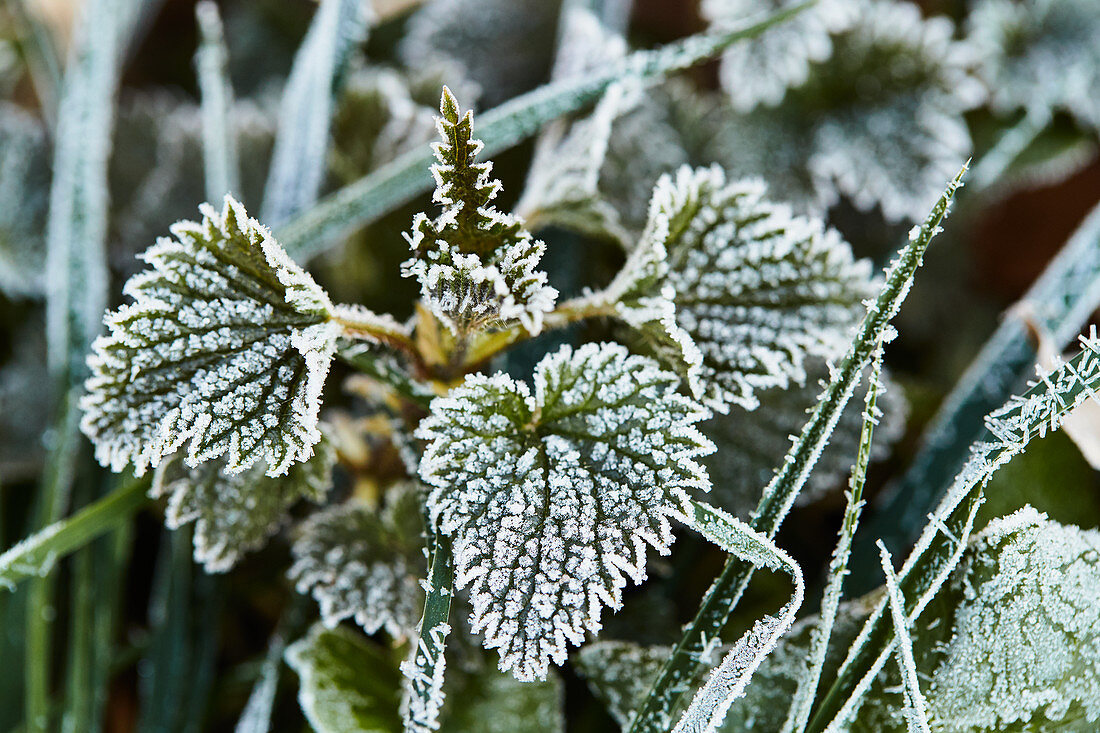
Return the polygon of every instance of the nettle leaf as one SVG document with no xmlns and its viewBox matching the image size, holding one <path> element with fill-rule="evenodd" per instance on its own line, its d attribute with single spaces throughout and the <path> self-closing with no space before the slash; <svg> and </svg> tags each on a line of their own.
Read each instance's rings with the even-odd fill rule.
<svg viewBox="0 0 1100 733">
<path fill-rule="evenodd" d="M 992 108 L 1004 113 L 1023 108 L 1043 107 L 1066 110 L 1083 126 L 1100 129 L 1100 14 L 1091 0 L 1026 0 L 1019 2 L 1004 0 L 980 0 L 968 16 L 968 38 L 980 63 L 980 72 L 988 87 Z"/>
<path fill-rule="evenodd" d="M 1100 533 L 1057 524 L 1029 507 L 1009 517 L 992 521 L 971 545 L 951 584 L 961 601 L 955 613 L 953 630 L 926 691 L 931 721 L 936 730 L 1068 730 L 1094 729 L 1100 718 L 1100 676 L 1095 663 L 1100 654 Z"/>
<path fill-rule="evenodd" d="M 734 404 L 727 415 L 717 415 L 700 427 L 715 443 L 718 449 L 705 460 L 710 475 L 722 477 L 715 484 L 710 501 L 744 518 L 757 506 L 762 491 L 790 448 L 792 436 L 800 432 L 816 402 L 829 375 L 826 360 L 815 358 L 807 361 L 805 381 L 787 387 L 758 390 L 759 407 L 752 411 Z M 845 407 L 829 442 L 815 464 L 814 470 L 795 502 L 801 505 L 814 502 L 839 485 L 850 470 L 859 443 L 863 413 L 863 403 L 853 400 Z M 871 452 L 871 460 L 883 459 L 903 433 L 908 409 L 900 388 L 885 373 L 881 378 L 886 390 L 878 399 L 879 417 Z"/>
<path fill-rule="evenodd" d="M 546 246 L 532 237 L 518 218 L 497 211 L 492 204 L 502 185 L 489 176 L 493 164 L 475 162 L 483 143 L 472 138 L 473 112 L 460 116 L 457 101 L 445 87 L 440 106 L 441 117 L 437 121 L 443 142 L 434 145 L 438 163 L 431 168 L 438 182 L 434 198 L 445 210 L 434 220 L 421 213 L 414 221 L 412 235 L 406 235 L 415 256 L 402 265 L 402 274 L 419 280 L 422 296 L 436 316 L 458 335 L 483 328 L 499 328 L 517 321 L 533 334 L 541 330 L 543 316 L 554 307 L 558 291 L 546 284 L 546 273 L 536 270 Z"/>
<path fill-rule="evenodd" d="M 354 631 L 341 627 L 330 629 L 318 624 L 313 626 L 307 636 L 289 646 L 285 654 L 286 661 L 299 677 L 299 703 L 311 727 L 319 733 L 390 733 L 401 729 L 401 720 L 398 711 L 401 678 L 396 666 L 383 649 Z"/>
<path fill-rule="evenodd" d="M 95 444 L 97 460 L 118 472 L 131 461 L 139 475 L 188 442 L 187 461 L 190 466 L 225 455 L 229 472 L 239 472 L 263 460 L 271 477 L 285 473 L 292 464 L 308 459 L 321 436 L 317 426 L 321 391 L 341 328 L 330 320 L 333 307 L 324 291 L 286 255 L 267 229 L 247 216 L 242 206 L 228 195 L 221 213 L 204 204 L 202 223 L 180 222 L 172 226 L 173 238 L 162 238 L 141 257 L 153 267 L 128 281 L 125 291 L 135 301 L 106 316 L 109 334 L 96 340 L 89 362 L 92 373 L 86 383 L 81 428 Z"/>
<path fill-rule="evenodd" d="M 711 482 L 697 460 L 714 448 L 693 425 L 708 414 L 696 402 L 676 392 L 678 378 L 647 357 L 630 355 L 622 345 L 590 343 L 575 350 L 567 346 L 544 358 L 536 368 L 534 391 L 504 374 L 471 376 L 447 396 L 436 399 L 416 435 L 429 443 L 420 466 L 420 477 L 433 488 L 428 499 L 433 524 L 453 539 L 457 587 L 470 587 L 473 632 L 484 633 L 486 647 L 500 649 L 500 667 L 521 680 L 544 678 L 549 661 L 563 663 L 568 645 L 581 643 L 586 631 L 599 631 L 602 606 L 618 608 L 627 577 L 639 583 L 645 578 L 646 544 L 666 554 L 672 541 L 669 517 L 687 517 L 689 490 L 708 490 Z"/>
<path fill-rule="evenodd" d="M 861 302 L 874 293 L 868 261 L 855 261 L 849 247 L 834 230 L 826 230 L 818 220 L 792 216 L 788 208 L 766 201 L 764 184 L 755 180 L 728 182 L 720 167 L 693 169 L 684 166 L 674 177 L 665 175 L 654 188 L 649 220 L 642 239 L 604 295 L 623 319 L 638 330 L 662 356 L 680 354 L 678 369 L 711 408 L 725 412 L 732 403 L 752 410 L 758 403 L 756 391 L 805 381 L 808 357 L 834 358 L 848 346 L 849 333 L 865 310 Z"/>
<path fill-rule="evenodd" d="M 860 4 L 851 0 L 821 0 L 786 21 L 768 29 L 757 37 L 732 46 L 723 53 L 720 70 L 720 79 L 723 87 L 728 93 L 735 109 L 742 112 L 749 111 L 759 104 L 774 105 L 780 102 L 788 88 L 802 84 L 808 76 L 811 63 L 828 58 L 832 51 L 831 33 L 841 30 L 851 24 L 860 9 Z M 703 16 L 717 27 L 744 23 L 746 19 L 762 11 L 773 12 L 792 5 L 786 0 L 704 0 L 700 9 Z"/>
<path fill-rule="evenodd" d="M 409 483 L 387 489 L 385 509 L 377 511 L 353 500 L 311 516 L 302 526 L 293 547 L 294 563 L 288 572 L 300 593 L 311 593 L 320 606 L 322 621 L 332 628 L 345 618 L 352 618 L 370 635 L 382 628 L 392 637 L 401 638 L 413 633 L 419 619 L 423 594 L 419 579 L 425 577 L 426 571 L 421 542 L 422 526 L 419 493 L 416 485 Z"/>
<path fill-rule="evenodd" d="M 153 497 L 168 496 L 165 520 L 168 528 L 175 529 L 194 521 L 194 559 L 205 566 L 207 572 L 224 572 L 233 567 L 245 553 L 262 548 L 270 537 L 287 521 L 290 508 L 302 498 L 319 503 L 324 499 L 332 485 L 331 473 L 336 460 L 335 451 L 328 439 L 323 439 L 315 445 L 312 458 L 291 466 L 286 475 L 276 478 L 265 475 L 265 464 L 258 463 L 241 472 L 229 472 L 223 460 L 213 460 L 189 469 L 181 460 L 168 460 L 156 471 L 150 493 Z"/>
<path fill-rule="evenodd" d="M 39 296 L 43 293 L 45 262 L 45 232 L 50 183 L 49 151 L 44 129 L 40 122 L 14 104 L 0 101 L 0 292 L 11 297 Z"/>
</svg>

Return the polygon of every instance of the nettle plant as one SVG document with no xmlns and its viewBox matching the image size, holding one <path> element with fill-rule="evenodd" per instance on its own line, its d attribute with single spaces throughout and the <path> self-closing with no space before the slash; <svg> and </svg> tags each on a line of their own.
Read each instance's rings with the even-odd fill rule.
<svg viewBox="0 0 1100 733">
<path fill-rule="evenodd" d="M 1093 730 L 1100 722 L 1100 533 L 1057 523 L 1029 507 L 980 527 L 976 518 L 993 472 L 1062 423 L 1087 453 L 1100 381 L 1100 341 L 1093 330 L 1068 360 L 1051 352 L 1023 393 L 1011 397 L 1034 360 L 1025 330 L 1006 324 L 950 400 L 898 493 L 909 505 L 875 519 L 873 552 L 856 542 L 868 465 L 902 435 L 907 406 L 883 361 L 900 307 L 964 180 L 971 143 L 966 114 L 983 104 L 1012 122 L 971 174 L 979 187 L 991 186 L 1048 127 L 1096 128 L 1098 16 L 1082 1 L 977 2 L 961 39 L 954 24 L 897 1 L 824 0 L 804 5 L 705 0 L 699 9 L 709 31 L 664 48 L 632 53 L 614 25 L 617 3 L 503 1 L 437 0 L 409 18 L 397 53 L 420 72 L 350 63 L 373 21 L 359 0 L 322 0 L 286 84 L 276 133 L 260 99 L 234 102 L 224 72 L 226 50 L 216 7 L 199 6 L 201 108 L 173 110 L 157 135 L 158 173 L 131 184 L 118 239 L 147 237 L 150 201 L 206 198 L 197 221 L 179 220 L 146 249 L 98 337 L 95 253 L 82 243 L 106 239 L 106 207 L 93 205 L 95 146 L 59 145 L 54 166 L 82 172 L 52 184 L 45 274 L 0 250 L 0 286 L 46 291 L 49 371 L 66 393 L 47 484 L 66 494 L 78 424 L 102 466 L 135 478 L 71 518 L 52 523 L 0 555 L 0 585 L 35 577 L 40 601 L 54 560 L 107 531 L 149 494 L 207 573 L 226 573 L 281 533 L 291 541 L 286 578 L 300 596 L 280 621 L 238 731 L 270 730 L 282 660 L 297 672 L 301 711 L 316 731 L 563 731 L 565 680 L 579 674 L 617 723 L 628 731 Z M 355 225 L 376 222 L 422 192 L 434 185 L 431 208 L 401 222 L 408 255 L 398 270 L 419 292 L 408 319 L 337 301 L 302 265 Z M 666 613 L 659 633 L 613 638 L 602 631 L 652 573 L 669 579 L 662 557 L 689 533 L 719 547 L 727 560 L 682 631 Z M 1100 271 L 1095 215 L 1033 289 L 1032 332 L 1067 343 L 1082 329 Z M 58 124 L 67 133 L 110 134 L 93 91 L 120 57 L 115 34 L 88 34 L 96 19 L 123 33 L 111 1 L 93 0 Z M 775 538 L 792 508 L 818 499 L 847 477 L 843 520 L 821 584 Z M 552 84 L 515 98 L 525 68 L 498 63 L 500 47 L 522 56 L 520 29 L 488 25 L 516 5 L 532 25 L 559 20 Z M 826 220 L 840 203 L 890 226 L 918 222 L 880 275 Z M 488 157 L 538 131 L 529 171 L 511 212 Z M 45 136 L 27 119 L 0 116 L 16 132 L 4 138 L 0 184 L 44 154 Z M 786 600 L 767 612 L 734 614 L 757 569 L 776 574 Z M 2 231 L 33 232 L 47 208 L 27 183 Z M 578 241 L 601 247 L 613 269 L 568 278 Z M 271 163 L 257 220 L 241 204 L 259 197 L 241 165 L 244 153 Z M 28 725 L 49 724 L 48 679 L 28 678 Z M 665 75 L 721 55 L 715 90 Z M 451 91 L 505 104 L 475 119 Z M 848 573 L 871 574 L 878 591 L 845 594 Z M 138 106 L 119 115 L 118 127 L 155 114 Z M 205 189 L 195 193 L 190 168 L 201 156 Z M 318 203 L 327 176 L 349 185 Z M 747 26 L 744 18 L 762 4 L 773 15 Z M 890 553 L 913 547 L 900 567 Z"/>
</svg>

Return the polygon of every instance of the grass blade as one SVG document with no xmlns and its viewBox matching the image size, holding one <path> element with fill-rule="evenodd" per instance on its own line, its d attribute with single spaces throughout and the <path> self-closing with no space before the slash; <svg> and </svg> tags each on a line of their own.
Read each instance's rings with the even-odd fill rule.
<svg viewBox="0 0 1100 733">
<path fill-rule="evenodd" d="M 1042 374 L 1022 396 L 1014 397 L 986 418 L 989 440 L 980 441 L 972 448 L 970 457 L 941 501 L 899 574 L 899 586 L 907 602 L 906 613 L 909 619 L 916 619 L 955 567 L 966 546 L 985 484 L 996 470 L 1024 450 L 1030 441 L 1058 428 L 1065 416 L 1088 398 L 1098 400 L 1097 390 L 1100 386 L 1100 343 L 1094 327 L 1089 337 L 1079 340 L 1082 350 L 1072 359 L 1048 374 Z M 809 730 L 818 731 L 843 725 L 858 707 L 865 680 L 874 676 L 889 654 L 891 636 L 885 601 L 881 601 L 866 622 L 838 673 L 836 680 L 811 719 Z"/>
<path fill-rule="evenodd" d="M 754 37 L 771 27 L 788 19 L 814 3 L 810 0 L 775 13 L 754 24 L 729 31 L 696 35 L 655 50 L 636 52 L 617 64 L 589 75 L 549 84 L 517 97 L 479 116 L 478 131 L 484 145 L 482 157 L 492 156 L 532 135 L 548 122 L 578 110 L 598 99 L 611 84 L 624 77 L 652 78 L 690 67 L 714 56 L 737 41 Z M 277 238 L 291 256 L 302 262 L 336 245 L 341 234 L 370 223 L 428 190 L 435 184 L 429 171 L 435 156 L 427 145 L 419 150 L 409 152 L 361 179 L 322 199 L 317 205 L 277 229 Z"/>
<path fill-rule="evenodd" d="M 406 681 L 404 712 L 405 730 L 418 733 L 437 730 L 439 726 L 439 715 L 444 699 L 442 687 L 444 678 L 446 637 L 450 632 L 449 618 L 451 601 L 453 594 L 453 563 L 450 542 L 441 534 L 435 534 L 431 550 L 430 565 L 423 615 L 419 627 L 418 636 L 409 659 L 402 663 L 401 669 Z"/>
<path fill-rule="evenodd" d="M 221 201 L 228 192 L 240 197 L 239 158 L 235 131 L 230 116 L 233 105 L 233 90 L 227 74 L 228 53 L 225 44 L 222 21 L 216 4 L 210 0 L 203 0 L 194 8 L 201 41 L 195 56 L 195 63 L 201 96 L 202 133 L 206 196 L 208 201 Z"/>
<path fill-rule="evenodd" d="M 965 167 L 951 182 L 921 227 L 913 229 L 908 242 L 888 269 L 885 284 L 863 320 L 847 354 L 839 365 L 809 419 L 772 480 L 766 488 L 751 523 L 752 529 L 772 538 L 794 502 L 857 384 L 861 373 L 891 326 L 890 321 L 900 308 L 931 239 L 935 236 L 966 171 Z M 718 635 L 752 576 L 755 567 L 736 558 L 731 558 L 709 589 L 698 610 L 651 689 L 630 730 L 635 731 L 659 731 L 660 711 L 672 708 L 695 672 L 697 655 L 705 646 L 704 640 Z"/>
<path fill-rule="evenodd" d="M 279 115 L 280 122 L 273 152 L 271 167 L 265 190 L 262 220 L 270 226 L 277 226 L 315 202 L 323 181 L 333 107 L 350 53 L 366 39 L 369 5 L 361 0 L 321 0 L 309 29 L 295 58 L 282 98 Z"/>
<path fill-rule="evenodd" d="M 971 443 L 984 438 L 983 417 L 1005 401 L 1024 382 L 1037 356 L 1021 318 L 1006 317 L 964 374 L 926 429 L 923 444 L 904 476 L 876 508 L 876 515 L 868 524 L 868 537 L 881 537 L 891 551 L 898 552 L 914 543 L 937 499 L 965 463 Z M 1070 343 L 1100 304 L 1100 206 L 1095 207 L 1021 300 L 1031 306 L 1039 326 L 1051 335 L 1056 351 Z M 857 542 L 856 556 L 870 560 L 874 548 L 869 542 Z"/>
<path fill-rule="evenodd" d="M 909 731 L 917 733 L 931 733 L 927 717 L 927 709 L 923 695 L 920 690 L 910 631 L 910 620 L 904 613 L 904 599 L 898 586 L 890 553 L 881 541 L 877 543 L 880 550 L 880 557 L 885 579 L 895 638 L 894 645 L 905 692 L 907 715 L 909 722 Z"/>
<path fill-rule="evenodd" d="M 845 512 L 839 539 L 830 562 L 826 586 L 822 598 L 818 622 L 812 633 L 805 672 L 800 678 L 784 729 L 785 733 L 804 730 L 814 702 L 842 595 L 844 579 L 847 574 L 851 547 L 863 505 L 862 494 L 871 453 L 874 430 L 877 420 L 877 399 L 882 390 L 881 374 L 882 360 L 881 344 L 873 356 L 865 401 L 863 421 L 856 461 L 852 470 Z"/>
</svg>

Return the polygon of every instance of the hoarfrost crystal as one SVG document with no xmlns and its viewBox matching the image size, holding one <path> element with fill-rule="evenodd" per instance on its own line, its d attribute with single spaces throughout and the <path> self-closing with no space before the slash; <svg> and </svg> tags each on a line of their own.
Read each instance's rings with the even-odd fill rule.
<svg viewBox="0 0 1100 733">
<path fill-rule="evenodd" d="M 226 454 L 229 472 L 238 472 L 264 460 L 269 477 L 284 474 L 291 465 L 309 458 L 320 436 L 317 426 L 321 392 L 340 328 L 329 320 L 333 307 L 324 291 L 285 254 L 266 228 L 247 216 L 242 206 L 228 195 L 221 214 L 203 204 L 203 222 L 179 222 L 172 226 L 173 238 L 162 238 L 141 256 L 152 268 L 131 278 L 124 291 L 135 301 L 106 316 L 109 334 L 96 340 L 89 362 L 92 373 L 86 383 L 81 428 L 95 444 L 97 460 L 118 472 L 131 461 L 139 475 L 189 441 L 186 461 L 192 466 Z"/>
<path fill-rule="evenodd" d="M 421 478 L 432 487 L 428 500 L 432 523 L 453 539 L 457 587 L 470 586 L 473 631 L 484 634 L 486 647 L 500 649 L 500 666 L 522 680 L 544 678 L 549 662 L 563 663 L 568 645 L 581 643 L 587 631 L 598 632 L 603 605 L 618 608 L 627 577 L 639 583 L 645 578 L 646 544 L 665 554 L 673 540 L 669 517 L 686 517 L 689 490 L 708 490 L 711 482 L 697 460 L 713 447 L 693 425 L 707 414 L 695 401 L 676 393 L 677 377 L 646 357 L 631 355 L 621 345 L 589 344 L 575 350 L 565 347 L 543 359 L 536 369 L 534 391 L 505 375 L 471 376 L 448 396 L 436 399 L 416 434 L 429 443 L 420 467 Z"/>
</svg>

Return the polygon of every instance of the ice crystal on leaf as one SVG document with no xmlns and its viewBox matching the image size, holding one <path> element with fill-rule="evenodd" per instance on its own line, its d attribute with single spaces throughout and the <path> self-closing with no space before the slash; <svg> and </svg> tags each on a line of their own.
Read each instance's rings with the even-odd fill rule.
<svg viewBox="0 0 1100 733">
<path fill-rule="evenodd" d="M 574 350 L 567 346 L 543 359 L 536 369 L 533 390 L 503 374 L 470 377 L 447 396 L 435 400 L 417 435 L 428 443 L 419 475 L 432 487 L 428 500 L 433 524 L 453 539 L 457 587 L 470 587 L 473 631 L 484 634 L 486 647 L 500 649 L 500 666 L 522 680 L 544 678 L 549 662 L 563 663 L 568 645 L 581 643 L 586 631 L 599 631 L 602 606 L 618 607 L 627 576 L 636 582 L 644 580 L 647 543 L 664 554 L 672 542 L 669 517 L 686 517 L 689 490 L 709 490 L 710 481 L 697 459 L 713 448 L 694 425 L 707 414 L 696 402 L 675 392 L 679 380 L 647 357 L 631 355 L 619 344 L 589 344 Z"/>
<path fill-rule="evenodd" d="M 335 459 L 335 450 L 326 438 L 316 444 L 312 458 L 291 467 L 285 476 L 275 478 L 265 475 L 265 466 L 261 462 L 241 472 L 228 472 L 223 460 L 213 460 L 195 467 L 188 467 L 180 460 L 168 459 L 157 469 L 150 494 L 168 497 L 166 525 L 173 530 L 194 521 L 194 558 L 210 572 L 223 572 L 229 569 L 247 552 L 261 548 L 286 520 L 290 507 L 302 498 L 315 502 L 323 501 L 331 485 L 331 474 Z"/>
<path fill-rule="evenodd" d="M 203 222 L 180 222 L 172 226 L 173 238 L 162 238 L 141 256 L 152 268 L 131 278 L 124 291 L 135 301 L 106 316 L 109 333 L 97 339 L 89 363 L 92 373 L 86 384 L 81 428 L 95 444 L 97 460 L 118 472 L 131 461 L 139 475 L 188 442 L 187 461 L 190 466 L 225 455 L 228 472 L 238 472 L 264 460 L 269 476 L 284 474 L 292 464 L 308 459 L 320 437 L 317 425 L 321 392 L 340 328 L 329 320 L 333 307 L 324 291 L 287 256 L 265 227 L 247 216 L 242 206 L 228 195 L 221 213 L 203 204 Z"/>
<path fill-rule="evenodd" d="M 721 168 L 681 168 L 675 177 L 664 175 L 653 191 L 648 224 L 638 245 L 605 294 L 623 320 L 635 327 L 659 355 L 673 362 L 708 405 L 723 412 L 733 403 L 752 409 L 758 402 L 755 391 L 804 381 L 806 360 L 811 357 L 835 358 L 848 346 L 848 335 L 864 310 L 861 302 L 873 293 L 869 262 L 855 261 L 848 246 L 834 230 L 826 230 L 819 221 L 792 216 L 788 208 L 766 201 L 764 184 L 755 180 L 728 182 Z"/>
<path fill-rule="evenodd" d="M 981 63 L 980 71 L 989 88 L 991 105 L 1000 112 L 1011 112 L 1021 108 L 1043 107 L 1066 110 L 1082 124 L 1095 129 L 1100 127 L 1100 15 L 1093 0 L 981 0 L 968 17 L 969 38 Z"/>
<path fill-rule="evenodd" d="M 403 275 L 419 280 L 422 296 L 436 316 L 458 335 L 482 328 L 495 328 L 518 322 L 534 334 L 541 330 L 543 316 L 553 308 L 558 292 L 546 284 L 546 274 L 536 269 L 546 247 L 541 241 L 533 239 L 520 220 L 491 206 L 502 185 L 490 177 L 492 163 L 475 161 L 483 143 L 471 137 L 474 117 L 470 111 L 461 116 L 456 100 L 445 87 L 441 101 L 438 128 L 444 142 L 434 144 L 438 162 L 432 169 L 437 183 L 434 200 L 443 206 L 443 213 L 434 220 L 421 213 L 414 221 L 412 234 L 406 236 L 415 255 L 402 266 Z"/>
<path fill-rule="evenodd" d="M 759 104 L 772 105 L 779 103 L 788 88 L 799 85 L 807 79 L 811 62 L 826 60 L 832 51 L 831 33 L 841 30 L 851 23 L 860 8 L 860 3 L 852 0 L 822 0 L 753 39 L 731 46 L 722 56 L 720 72 L 721 83 L 729 94 L 734 107 L 739 111 L 749 111 Z M 743 23 L 758 14 L 780 10 L 794 4 L 784 0 L 704 0 L 701 6 L 703 16 L 717 26 Z"/>
<path fill-rule="evenodd" d="M 320 606 L 322 621 L 331 628 L 346 618 L 352 618 L 370 635 L 383 628 L 394 638 L 401 638 L 416 628 L 423 596 L 419 581 L 426 573 L 419 538 L 422 531 L 418 489 L 412 484 L 389 488 L 386 507 L 380 512 L 354 501 L 332 507 L 309 518 L 302 526 L 293 547 L 295 561 L 288 574 L 295 581 L 299 592 L 312 594 Z"/>
<path fill-rule="evenodd" d="M 972 544 L 953 582 L 962 600 L 955 614 L 954 632 L 943 653 L 943 660 L 933 673 L 927 696 L 933 727 L 938 730 L 1071 729 L 1094 729 L 1100 718 L 1100 677 L 1095 662 L 1100 655 L 1100 534 L 1058 524 L 1028 507 L 1011 516 L 991 522 Z"/>
</svg>

